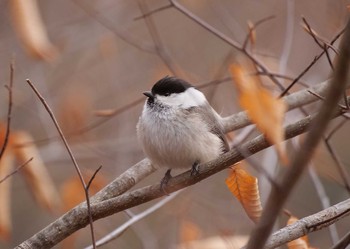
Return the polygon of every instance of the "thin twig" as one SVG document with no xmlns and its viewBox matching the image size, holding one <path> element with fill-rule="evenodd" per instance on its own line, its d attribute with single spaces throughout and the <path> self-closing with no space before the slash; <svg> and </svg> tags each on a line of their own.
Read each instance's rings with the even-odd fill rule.
<svg viewBox="0 0 350 249">
<path fill-rule="evenodd" d="M 309 93 L 315 96 L 321 100 L 323 100 L 324 102 L 325 99 L 326 98 L 310 90 L 308 90 Z M 336 104 L 341 108 L 345 110 L 347 110 L 349 109 L 345 106 L 340 104 L 340 103 Z"/>
<path fill-rule="evenodd" d="M 246 50 L 242 49 L 241 45 L 235 41 L 230 38 L 226 35 L 213 27 L 203 20 L 197 16 L 195 15 L 175 0 L 170 0 L 170 1 L 175 8 L 183 14 L 208 31 L 229 45 L 236 49 L 242 53 L 257 66 L 260 70 L 264 72 L 268 72 L 267 68 L 259 61 L 252 55 Z M 273 84 L 274 82 L 283 92 L 284 88 L 281 84 L 275 77 L 271 76 L 268 77 L 272 80 Z"/>
<path fill-rule="evenodd" d="M 255 229 L 253 231 L 247 245 L 247 249 L 263 248 L 271 232 L 273 226 L 279 213 L 292 190 L 311 158 L 316 147 L 319 143 L 326 128 L 331 118 L 339 100 L 349 80 L 350 52 L 350 20 L 346 26 L 346 31 L 342 41 L 338 63 L 335 69 L 333 79 L 326 96 L 326 100 L 323 102 L 319 112 L 312 124 L 303 144 L 301 146 L 295 158 L 283 176 L 278 179 L 279 188 L 272 188 L 270 195 L 266 204 L 259 222 Z"/>
<path fill-rule="evenodd" d="M 287 94 L 290 89 L 307 73 L 310 69 L 325 53 L 324 49 L 322 52 L 315 57 L 314 58 L 304 70 L 295 78 L 293 82 L 291 82 L 287 88 L 278 96 L 281 97 Z M 333 39 L 332 38 L 331 45 L 333 45 L 335 41 L 337 41 L 340 36 L 344 33 L 345 29 L 344 27 Z"/>
<path fill-rule="evenodd" d="M 178 75 L 178 70 L 177 70 L 175 65 L 171 58 L 165 50 L 160 38 L 158 31 L 155 24 L 154 24 L 152 16 L 148 16 L 144 18 L 147 28 L 150 34 L 155 46 L 155 52 L 158 56 L 168 68 L 174 75 Z M 148 2 L 141 0 L 137 0 L 138 4 L 141 11 L 143 15 L 148 12 L 147 3 Z"/>
<path fill-rule="evenodd" d="M 114 23 L 107 18 L 102 15 L 99 15 L 87 1 L 75 0 L 70 0 L 82 9 L 85 13 L 103 26 L 114 34 L 119 38 L 128 44 L 140 50 L 141 51 L 153 54 L 156 52 L 154 48 L 153 47 L 143 46 L 137 43 L 139 42 L 127 33 L 121 31 L 114 26 Z"/>
<path fill-rule="evenodd" d="M 331 206 L 329 197 L 327 195 L 325 188 L 322 183 L 321 180 L 315 170 L 313 163 L 310 163 L 308 167 L 308 173 L 312 181 L 315 188 L 317 194 L 319 198 L 323 209 L 327 209 Z M 339 237 L 335 224 L 333 224 L 328 227 L 330 234 L 331 239 L 333 243 L 336 243 L 339 239 Z"/>
<path fill-rule="evenodd" d="M 149 16 L 161 11 L 169 8 L 171 8 L 174 6 L 171 4 L 167 5 L 166 5 L 153 10 L 148 12 L 149 13 L 142 14 L 141 16 L 134 18 L 135 21 L 141 19 L 142 19 Z"/>
<path fill-rule="evenodd" d="M 19 171 L 30 162 L 33 160 L 33 157 L 31 158 L 19 166 L 12 172 L 1 179 L 0 180 L 0 184 L 6 180 L 8 178 L 15 174 Z"/>
<path fill-rule="evenodd" d="M 316 43 L 321 49 L 330 48 L 335 54 L 339 54 L 339 52 L 336 47 L 332 46 L 334 45 L 329 43 L 323 38 L 322 38 L 315 32 L 314 31 L 308 23 L 304 17 L 301 18 L 306 26 L 306 30 L 308 34 L 312 36 Z"/>
<path fill-rule="evenodd" d="M 90 186 L 98 172 L 101 170 L 102 166 L 103 165 L 99 166 L 97 170 L 96 169 L 89 181 L 86 187 L 89 191 Z"/>
<path fill-rule="evenodd" d="M 131 226 L 145 217 L 149 215 L 165 205 L 167 203 L 173 199 L 184 190 L 180 190 L 175 193 L 161 200 L 149 208 L 138 214 L 133 214 L 129 220 L 117 228 L 113 231 L 97 241 L 96 246 L 97 244 L 97 247 L 104 245 L 117 238 L 127 229 Z M 84 249 L 90 249 L 93 247 L 89 246 Z"/>
<path fill-rule="evenodd" d="M 337 169 L 345 187 L 345 188 L 350 195 L 350 178 L 349 174 L 346 169 L 346 166 L 344 165 L 343 164 L 339 158 L 338 154 L 336 152 L 331 145 L 329 140 L 328 139 L 324 139 L 324 144 L 325 142 L 326 147 L 332 158 L 335 163 Z"/>
<path fill-rule="evenodd" d="M 350 243 L 350 231 L 345 235 L 344 236 L 344 237 L 339 240 L 341 241 L 338 241 L 338 243 L 334 245 L 331 249 L 346 249 L 347 247 Z"/>
<path fill-rule="evenodd" d="M 7 118 L 7 123 L 5 136 L 4 140 L 0 153 L 0 161 L 6 149 L 9 139 L 10 131 L 11 117 L 13 101 L 12 100 L 12 93 L 14 77 L 14 62 L 11 62 L 10 67 L 10 81 L 9 86 L 5 86 L 7 89 L 9 93 L 8 109 Z"/>
<path fill-rule="evenodd" d="M 330 140 L 333 135 L 349 120 L 345 118 L 346 119 L 344 119 L 340 122 L 329 132 L 327 136 L 325 136 L 326 141 L 327 140 Z"/>
<path fill-rule="evenodd" d="M 90 201 L 88 188 L 84 180 L 83 176 L 75 158 L 62 131 L 51 109 L 42 96 L 33 84 L 28 78 L 26 81 L 35 93 L 47 111 L 53 122 L 61 138 L 70 157 L 73 163 L 82 185 L 84 189 L 87 206 L 88 215 L 90 227 L 93 246 L 93 248 L 96 248 L 95 236 L 94 235 L 93 221 L 91 211 Z"/>
<path fill-rule="evenodd" d="M 275 18 L 275 16 L 273 15 L 271 16 L 269 16 L 262 19 L 254 23 L 253 26 L 250 27 L 245 39 L 243 43 L 242 48 L 244 50 L 246 50 L 248 43 L 252 34 L 260 24 L 264 24 L 263 23 Z"/>
</svg>

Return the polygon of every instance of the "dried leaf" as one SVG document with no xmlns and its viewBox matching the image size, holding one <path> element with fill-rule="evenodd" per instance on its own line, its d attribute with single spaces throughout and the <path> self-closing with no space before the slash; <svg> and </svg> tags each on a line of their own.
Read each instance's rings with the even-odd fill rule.
<svg viewBox="0 0 350 249">
<path fill-rule="evenodd" d="M 65 89 L 65 92 L 60 100 L 59 107 L 58 116 L 61 126 L 62 131 L 65 133 L 70 133 L 78 131 L 87 126 L 88 121 L 91 116 L 92 104 L 92 98 L 88 88 L 82 86 L 80 87 L 72 86 Z"/>
<path fill-rule="evenodd" d="M 18 34 L 27 52 L 33 57 L 47 61 L 52 61 L 57 57 L 58 53 L 57 49 L 51 43 L 49 39 L 43 22 L 41 17 L 38 5 L 37 0 L 11 0 L 10 4 L 14 27 Z"/>
<path fill-rule="evenodd" d="M 26 180 L 37 202 L 43 207 L 50 211 L 54 211 L 59 204 L 59 196 L 56 189 L 54 184 L 42 160 L 38 150 L 34 144 L 32 143 L 33 139 L 29 134 L 23 131 L 18 131 L 12 134 L 12 138 L 14 149 L 15 156 L 20 165 L 22 164 L 32 157 L 34 159 L 26 165 L 21 171 L 23 173 Z"/>
<path fill-rule="evenodd" d="M 0 239 L 8 241 L 11 236 L 12 227 L 11 216 L 11 196 L 10 189 L 12 178 L 11 176 L 4 181 L 0 184 Z M 0 179 L 2 179 L 11 173 L 13 169 L 13 155 L 9 149 L 7 148 L 2 157 L 0 161 Z"/>
<path fill-rule="evenodd" d="M 64 212 L 69 210 L 81 202 L 85 201 L 85 195 L 83 187 L 79 178 L 76 174 L 70 178 L 64 182 L 60 189 L 60 193 L 63 204 Z M 103 175 L 99 171 L 93 180 L 90 186 L 89 191 L 90 197 L 96 193 L 106 185 L 107 181 Z M 87 182 L 93 174 L 93 172 L 83 174 L 84 178 Z"/>
<path fill-rule="evenodd" d="M 262 209 L 259 193 L 258 184 L 258 179 L 252 176 L 245 171 L 240 165 L 236 165 L 231 171 L 229 177 L 225 181 L 226 185 L 235 197 L 239 200 L 246 212 L 250 219 L 257 223 L 261 215 Z"/>
<path fill-rule="evenodd" d="M 182 220 L 180 228 L 180 239 L 181 243 L 185 243 L 199 239 L 201 235 L 201 229 L 195 224 L 194 223 L 187 220 Z"/>
<path fill-rule="evenodd" d="M 235 83 L 240 93 L 239 102 L 242 107 L 246 110 L 251 121 L 256 124 L 258 129 L 263 133 L 271 144 L 275 144 L 275 147 L 283 163 L 287 165 L 288 161 L 284 142 L 284 133 L 283 124 L 284 114 L 287 108 L 287 107 L 284 101 L 273 96 L 270 92 L 263 88 L 258 80 L 257 76 L 249 75 L 243 66 L 237 65 L 232 65 L 230 68 L 231 73 Z"/>
</svg>

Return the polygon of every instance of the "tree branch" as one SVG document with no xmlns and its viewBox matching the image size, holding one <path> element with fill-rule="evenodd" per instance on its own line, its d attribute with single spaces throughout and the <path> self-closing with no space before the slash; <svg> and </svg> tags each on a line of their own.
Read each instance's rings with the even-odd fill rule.
<svg viewBox="0 0 350 249">
<path fill-rule="evenodd" d="M 272 234 L 270 239 L 264 248 L 268 249 L 275 248 L 295 239 L 299 238 L 307 234 L 312 232 L 317 231 L 325 227 L 329 226 L 342 218 L 347 217 L 350 213 L 350 199 L 346 200 L 312 215 L 305 217 L 290 225 L 283 228 Z"/>
</svg>

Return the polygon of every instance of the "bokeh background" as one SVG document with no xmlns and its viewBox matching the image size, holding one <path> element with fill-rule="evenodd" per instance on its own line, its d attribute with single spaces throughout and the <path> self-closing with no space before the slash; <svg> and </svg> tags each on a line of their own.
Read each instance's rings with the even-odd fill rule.
<svg viewBox="0 0 350 249">
<path fill-rule="evenodd" d="M 57 190 L 61 195 L 61 204 L 52 213 L 37 205 L 23 175 L 19 173 L 13 176 L 11 188 L 11 219 L 13 223 L 12 239 L 0 242 L 0 248 L 11 248 L 29 237 L 57 218 L 68 205 L 63 202 L 70 191 L 75 195 L 77 190 L 67 189 L 67 182 L 77 174 L 48 114 L 24 80 L 29 79 L 35 84 L 53 110 L 83 171 L 89 176 L 99 165 L 103 166 L 99 174 L 101 185 L 105 184 L 145 157 L 136 137 L 135 127 L 142 108 L 143 98 L 142 92 L 149 89 L 159 79 L 167 75 L 175 75 L 198 85 L 229 77 L 228 66 L 236 61 L 241 53 L 172 7 L 165 8 L 146 18 L 140 18 L 144 13 L 169 5 L 167 0 L 93 1 L 71 0 L 37 0 L 39 11 L 51 46 L 38 57 L 28 52 L 28 46 L 20 32 L 21 23 L 14 7 L 20 1 L 2 0 L 0 6 L 0 108 L 1 122 L 6 123 L 8 92 L 4 86 L 9 84 L 11 60 L 15 62 L 13 95 L 12 130 L 24 130 L 31 135 Z M 301 1 L 285 0 L 223 0 L 219 1 L 201 0 L 183 0 L 178 3 L 206 22 L 238 43 L 243 44 L 248 31 L 248 22 L 253 23 L 268 17 L 274 17 L 258 26 L 255 32 L 255 44 L 249 47 L 254 55 L 272 72 L 278 73 L 294 78 L 322 51 L 301 26 L 303 16 L 319 36 L 329 41 L 344 27 L 348 16 L 347 1 L 335 0 Z M 199 238 L 214 236 L 247 235 L 254 226 L 227 188 L 224 181 L 228 173 L 222 172 L 186 190 L 162 208 L 131 227 L 117 239 L 103 248 L 174 248 L 182 239 L 180 235 L 184 224 L 190 223 L 195 227 Z M 325 149 L 321 146 L 314 163 L 332 205 L 349 197 L 340 181 L 334 163 Z M 322 209 L 319 198 L 309 175 L 304 175 L 285 207 L 297 217 L 304 217 Z M 207 96 L 214 108 L 224 116 L 240 111 L 234 86 L 230 79 L 220 84 L 213 84 L 201 89 Z M 335 134 L 332 144 L 344 164 L 349 168 L 349 126 L 345 125 Z M 330 77 L 331 69 L 327 60 L 324 56 L 308 72 L 301 81 L 309 85 L 321 82 Z M 123 212 L 96 222 L 96 234 L 98 239 L 127 220 L 128 216 Z M 328 229 L 310 235 L 310 244 L 321 249 L 332 245 Z M 80 248 L 91 243 L 88 229 L 79 232 L 74 244 L 65 244 L 66 248 Z M 262 167 L 269 168 L 275 165 L 268 165 L 274 150 L 257 154 L 253 159 Z M 340 237 L 350 229 L 349 219 L 344 219 L 336 224 Z M 142 182 L 137 187 L 159 181 L 165 172 L 161 170 Z M 132 209 L 132 213 L 138 213 L 156 202 L 152 202 Z M 301 116 L 296 111 L 288 116 L 287 123 Z M 260 191 L 265 201 L 269 188 L 261 187 Z M 266 80 L 266 86 L 278 93 L 278 88 Z M 282 214 L 279 223 L 283 227 L 287 217 Z M 125 106 L 129 108 L 112 115 L 108 115 Z M 251 169 L 252 173 L 263 178 L 258 171 Z M 284 85 L 288 86 L 289 80 L 280 80 Z"/>
</svg>

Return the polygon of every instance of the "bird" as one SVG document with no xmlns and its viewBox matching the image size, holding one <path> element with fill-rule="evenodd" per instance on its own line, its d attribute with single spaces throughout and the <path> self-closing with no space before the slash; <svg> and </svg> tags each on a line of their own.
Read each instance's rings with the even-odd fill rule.
<svg viewBox="0 0 350 249">
<path fill-rule="evenodd" d="M 191 168 L 191 176 L 199 174 L 198 164 L 213 160 L 230 149 L 226 139 L 222 122 L 222 118 L 211 106 L 208 102 L 204 94 L 185 80 L 172 76 L 166 76 L 155 83 L 150 91 L 142 92 L 147 97 L 137 124 L 137 135 L 144 152 L 151 162 L 157 168 L 168 168 L 161 182 L 161 189 L 165 192 L 164 188 L 172 176 L 171 175 L 171 170 L 181 168 Z"/>
</svg>

